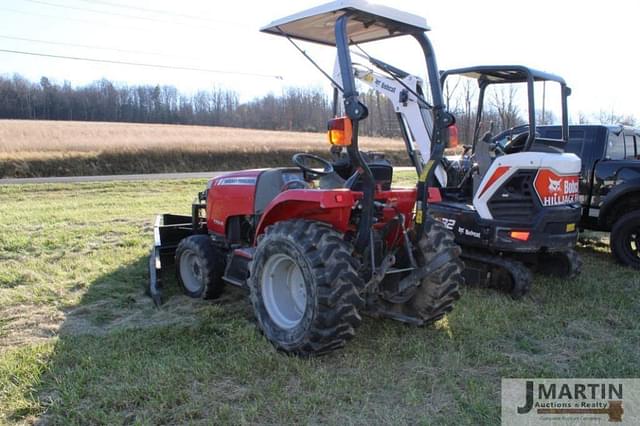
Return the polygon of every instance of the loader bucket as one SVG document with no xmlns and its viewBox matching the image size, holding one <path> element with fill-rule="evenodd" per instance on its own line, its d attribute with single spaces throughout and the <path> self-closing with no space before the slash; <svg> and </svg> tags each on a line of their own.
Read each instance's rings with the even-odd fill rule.
<svg viewBox="0 0 640 426">
<path fill-rule="evenodd" d="M 149 279 L 147 291 L 148 295 L 152 298 L 157 307 L 162 303 L 162 279 L 168 267 L 174 264 L 176 248 L 182 239 L 193 234 L 192 216 L 188 216 L 169 214 L 157 215 L 154 225 L 154 244 L 151 251 L 149 259 Z"/>
</svg>

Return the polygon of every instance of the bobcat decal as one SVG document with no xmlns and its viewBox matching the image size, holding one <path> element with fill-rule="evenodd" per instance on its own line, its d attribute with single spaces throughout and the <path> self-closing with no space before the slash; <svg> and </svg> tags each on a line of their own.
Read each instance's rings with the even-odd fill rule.
<svg viewBox="0 0 640 426">
<path fill-rule="evenodd" d="M 556 193 L 560 191 L 561 187 L 561 184 L 562 180 L 560 179 L 556 180 L 549 178 L 549 184 L 548 188 L 550 192 Z"/>
<path fill-rule="evenodd" d="M 542 168 L 538 172 L 534 181 L 534 187 L 542 206 L 554 206 L 571 204 L 579 201 L 579 178 L 578 174 L 572 175 L 560 175 L 550 169 Z"/>
</svg>

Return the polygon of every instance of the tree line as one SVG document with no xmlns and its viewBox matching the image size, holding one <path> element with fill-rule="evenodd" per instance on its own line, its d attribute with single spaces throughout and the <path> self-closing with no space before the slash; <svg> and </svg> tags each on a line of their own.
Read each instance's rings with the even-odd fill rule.
<svg viewBox="0 0 640 426">
<path fill-rule="evenodd" d="M 279 130 L 320 132 L 325 130 L 327 121 L 332 116 L 331 99 L 322 88 L 286 88 L 279 94 L 268 94 L 246 102 L 240 102 L 238 92 L 218 87 L 189 94 L 181 93 L 175 86 L 117 84 L 105 79 L 74 88 L 68 81 L 60 85 L 43 76 L 37 84 L 17 74 L 11 77 L 0 76 L 0 119 L 34 119 L 179 124 L 217 126 Z M 476 119 L 477 88 L 467 80 L 453 87 L 445 86 L 444 95 L 447 107 L 456 116 L 461 142 L 470 143 Z M 388 99 L 371 90 L 362 94 L 362 100 L 369 109 L 369 119 L 361 122 L 360 129 L 363 134 L 372 136 L 401 137 L 395 111 Z M 492 123 L 497 131 L 525 123 L 523 110 L 517 105 L 515 88 L 506 87 L 489 95 L 483 115 L 483 123 Z M 578 123 L 599 122 L 606 124 L 636 124 L 634 116 L 621 116 L 612 111 L 601 111 L 596 115 L 589 117 L 579 113 Z M 549 124 L 557 120 L 550 111 L 536 111 L 538 124 Z"/>
<path fill-rule="evenodd" d="M 37 82 L 33 82 L 17 74 L 11 77 L 0 76 L 0 119 L 66 120 L 178 124 L 236 127 L 277 130 L 304 131 L 324 131 L 332 113 L 331 100 L 321 88 L 284 88 L 281 94 L 270 94 L 245 102 L 240 102 L 238 93 L 232 90 L 217 88 L 199 91 L 193 94 L 183 94 L 174 86 L 117 84 L 105 79 L 74 88 L 68 81 L 60 84 L 43 77 Z M 373 117 L 362 126 L 363 134 L 378 136 L 396 136 L 400 134 L 395 119 L 395 114 L 388 100 L 372 94 L 365 94 L 365 101 L 370 108 Z"/>
</svg>

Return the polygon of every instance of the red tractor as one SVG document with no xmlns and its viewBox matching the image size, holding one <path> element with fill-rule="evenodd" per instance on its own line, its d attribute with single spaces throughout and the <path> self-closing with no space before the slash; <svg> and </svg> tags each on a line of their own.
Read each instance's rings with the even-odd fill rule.
<svg viewBox="0 0 640 426">
<path fill-rule="evenodd" d="M 293 155 L 294 167 L 233 172 L 212 179 L 193 205 L 191 216 L 158 215 L 155 228 L 155 244 L 150 260 L 150 293 L 156 303 L 161 304 L 160 271 L 175 261 L 178 281 L 185 294 L 191 297 L 217 298 L 228 284 L 247 289 L 259 327 L 278 349 L 300 355 L 320 354 L 342 347 L 354 334 L 363 313 L 376 317 L 386 317 L 420 326 L 438 320 L 451 310 L 463 281 L 460 251 L 451 232 L 429 216 L 429 202 L 439 200 L 439 192 L 428 190 L 433 179 L 434 164 L 440 160 L 454 119 L 445 109 L 433 50 L 425 32 L 428 28 L 424 19 L 382 6 L 376 6 L 360 1 L 337 1 L 275 22 L 262 29 L 266 32 L 336 47 L 341 81 L 332 80 L 335 88 L 334 112 L 337 117 L 341 97 L 344 116 L 329 121 L 329 140 L 335 150 L 344 153 L 333 162 L 305 153 Z M 392 188 L 393 167 L 382 157 L 361 152 L 358 147 L 358 123 L 367 117 L 367 109 L 356 93 L 349 46 L 406 34 L 413 36 L 423 49 L 431 82 L 430 93 L 433 104 L 432 155 L 429 162 L 413 161 L 420 179 L 416 188 Z M 407 92 L 407 102 L 415 102 L 418 95 Z"/>
</svg>

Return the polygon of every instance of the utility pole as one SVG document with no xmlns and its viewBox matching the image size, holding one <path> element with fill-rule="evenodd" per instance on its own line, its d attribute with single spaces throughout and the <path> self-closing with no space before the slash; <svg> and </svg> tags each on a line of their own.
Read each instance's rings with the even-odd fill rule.
<svg viewBox="0 0 640 426">
<path fill-rule="evenodd" d="M 546 81 L 543 81 L 543 89 L 542 108 L 542 119 L 540 124 L 545 125 L 549 123 L 546 123 L 545 109 L 546 95 Z"/>
</svg>

